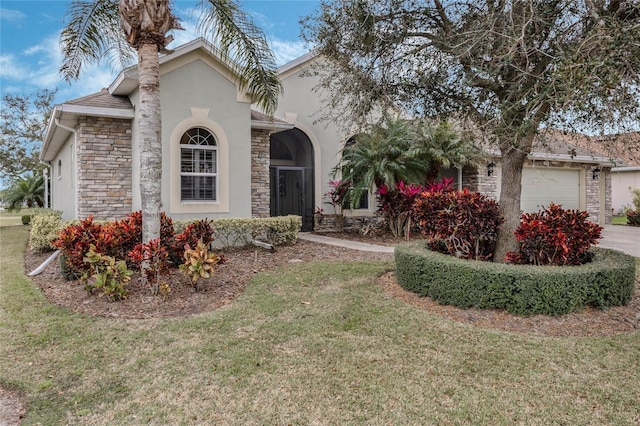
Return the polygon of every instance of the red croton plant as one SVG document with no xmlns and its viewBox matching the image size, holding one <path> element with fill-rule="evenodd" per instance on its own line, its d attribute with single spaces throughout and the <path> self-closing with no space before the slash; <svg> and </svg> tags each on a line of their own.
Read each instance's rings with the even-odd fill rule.
<svg viewBox="0 0 640 426">
<path fill-rule="evenodd" d="M 561 206 L 551 203 L 549 207 L 535 213 L 526 213 L 521 215 L 521 222 L 516 232 L 516 238 L 520 246 L 519 252 L 508 252 L 505 260 L 509 263 L 543 265 L 579 265 L 584 263 L 588 260 L 587 251 L 592 245 L 596 244 L 601 236 L 602 227 L 588 220 L 588 213 L 584 211 L 572 210 L 564 210 Z"/>
</svg>

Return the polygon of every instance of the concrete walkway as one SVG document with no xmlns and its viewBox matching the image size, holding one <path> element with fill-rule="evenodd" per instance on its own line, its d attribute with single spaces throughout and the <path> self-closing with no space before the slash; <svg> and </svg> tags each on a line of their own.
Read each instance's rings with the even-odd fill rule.
<svg viewBox="0 0 640 426">
<path fill-rule="evenodd" d="M 617 225 L 606 225 L 602 233 L 602 238 L 598 245 L 599 247 L 615 249 L 636 257 L 640 257 L 640 227 L 633 227 Z M 394 253 L 394 247 L 377 245 L 347 240 L 340 239 L 308 233 L 299 233 L 299 238 L 303 240 L 358 250 L 371 252 Z"/>
<path fill-rule="evenodd" d="M 324 244 L 337 246 L 350 249 L 372 252 L 389 253 L 394 253 L 394 246 L 384 246 L 354 241 L 335 238 L 304 232 L 298 233 L 298 238 L 304 240 Z"/>
</svg>

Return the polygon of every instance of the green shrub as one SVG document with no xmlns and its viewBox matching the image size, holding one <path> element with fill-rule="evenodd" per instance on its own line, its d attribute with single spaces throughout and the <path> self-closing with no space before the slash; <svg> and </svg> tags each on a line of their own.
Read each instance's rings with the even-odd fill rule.
<svg viewBox="0 0 640 426">
<path fill-rule="evenodd" d="M 52 210 L 42 210 L 32 216 L 29 240 L 29 245 L 30 249 L 36 252 L 43 252 L 55 250 L 55 248 L 52 244 L 53 241 L 57 239 L 57 234 L 64 227 L 61 218 L 61 212 Z"/>
<path fill-rule="evenodd" d="M 22 215 L 21 217 L 21 221 L 23 225 L 29 225 L 29 224 L 31 221 L 31 215 Z"/>
<path fill-rule="evenodd" d="M 461 259 L 428 250 L 423 241 L 398 245 L 395 250 L 396 273 L 398 282 L 403 288 L 423 296 L 427 296 L 441 303 L 465 308 L 504 309 L 511 313 L 524 316 L 537 314 L 560 315 L 579 310 L 587 306 L 602 308 L 627 304 L 632 298 L 635 279 L 635 258 L 618 251 L 594 248 L 590 250 L 594 261 L 580 266 L 542 266 L 501 264 Z"/>
<path fill-rule="evenodd" d="M 85 288 L 89 294 L 97 291 L 102 295 L 106 295 L 110 301 L 114 301 L 126 299 L 128 292 L 126 287 L 131 278 L 133 272 L 127 268 L 126 262 L 123 260 L 116 261 L 113 257 L 96 252 L 96 247 L 92 244 L 84 260 L 92 267 L 88 271 L 83 274 L 82 279 L 85 284 Z"/>
<path fill-rule="evenodd" d="M 297 240 L 299 231 L 302 225 L 302 221 L 300 216 L 289 215 L 289 216 L 262 218 L 226 218 L 214 219 L 212 223 L 215 239 L 224 247 L 250 245 L 253 240 L 257 239 L 275 245 L 294 244 Z"/>
</svg>

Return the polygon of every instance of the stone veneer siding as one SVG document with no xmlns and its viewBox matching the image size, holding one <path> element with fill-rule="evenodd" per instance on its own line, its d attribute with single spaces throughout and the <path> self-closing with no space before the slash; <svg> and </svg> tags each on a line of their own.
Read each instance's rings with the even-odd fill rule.
<svg viewBox="0 0 640 426">
<path fill-rule="evenodd" d="M 132 171 L 131 120 L 84 116 L 79 119 L 77 130 L 78 142 L 77 152 L 78 166 L 78 217 L 82 219 L 92 215 L 96 219 L 105 220 L 122 218 L 132 211 Z"/>
<path fill-rule="evenodd" d="M 602 204 L 600 200 L 604 200 L 604 212 L 605 224 L 610 224 L 612 220 L 612 212 L 611 208 L 612 204 L 611 177 L 610 168 L 602 168 L 598 181 L 593 179 L 593 169 L 597 166 L 590 164 L 560 162 L 556 161 L 550 161 L 548 167 L 559 168 L 585 169 L 585 181 L 580 184 L 586 184 L 586 210 L 589 214 L 589 220 L 599 224 L 600 210 Z M 485 167 L 478 170 L 466 168 L 463 171 L 463 188 L 467 188 L 471 191 L 477 191 L 486 194 L 493 199 L 497 199 L 498 190 L 497 186 L 498 178 L 497 176 L 498 170 L 495 171 L 493 176 L 487 176 L 487 171 Z M 532 166 L 534 162 L 528 161 L 524 166 Z M 601 185 L 603 185 L 604 197 L 601 199 Z"/>
<path fill-rule="evenodd" d="M 497 200 L 498 188 L 497 188 L 499 171 L 495 168 L 492 176 L 488 176 L 486 168 L 475 169 L 469 168 L 464 168 L 463 170 L 462 187 L 467 189 L 470 191 L 476 191 L 487 195 L 492 199 Z"/>
<path fill-rule="evenodd" d="M 252 217 L 264 218 L 270 216 L 270 133 L 268 130 L 256 129 L 251 129 L 251 207 Z"/>
</svg>

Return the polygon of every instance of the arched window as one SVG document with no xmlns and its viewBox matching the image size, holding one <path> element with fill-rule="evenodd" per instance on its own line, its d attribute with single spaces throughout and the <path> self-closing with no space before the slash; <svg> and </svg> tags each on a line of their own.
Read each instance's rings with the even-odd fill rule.
<svg viewBox="0 0 640 426">
<path fill-rule="evenodd" d="M 181 201 L 217 201 L 218 170 L 217 143 L 215 138 L 212 133 L 203 128 L 192 128 L 183 134 L 180 141 L 180 153 L 181 197 Z"/>
</svg>

